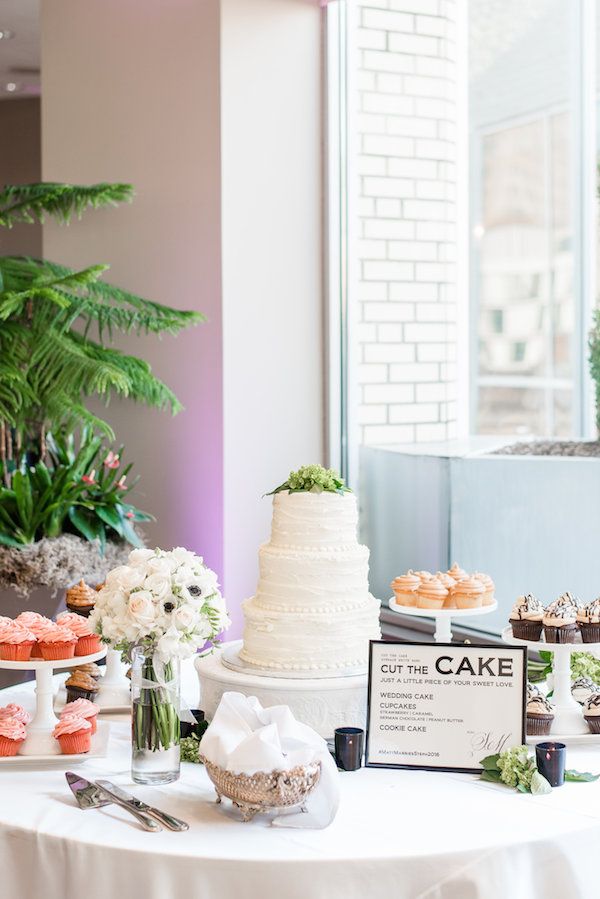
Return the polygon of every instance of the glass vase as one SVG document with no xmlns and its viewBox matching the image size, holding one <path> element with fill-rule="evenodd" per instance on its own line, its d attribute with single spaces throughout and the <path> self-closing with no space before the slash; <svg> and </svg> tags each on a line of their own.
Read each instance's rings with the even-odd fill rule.
<svg viewBox="0 0 600 899">
<path fill-rule="evenodd" d="M 132 778 L 134 782 L 148 784 L 165 784 L 178 779 L 180 772 L 180 730 L 179 713 L 180 679 L 179 660 L 175 659 L 163 663 L 152 653 L 136 648 L 132 655 Z"/>
</svg>

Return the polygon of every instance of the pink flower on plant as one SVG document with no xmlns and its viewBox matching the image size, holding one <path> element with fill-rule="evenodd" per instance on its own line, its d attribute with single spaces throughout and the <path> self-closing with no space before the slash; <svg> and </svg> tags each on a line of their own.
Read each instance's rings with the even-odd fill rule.
<svg viewBox="0 0 600 899">
<path fill-rule="evenodd" d="M 89 475 L 85 475 L 82 477 L 82 481 L 87 484 L 92 485 L 96 483 L 95 477 L 96 473 L 97 472 L 93 469 Z"/>
<path fill-rule="evenodd" d="M 125 516 L 129 519 L 133 519 L 135 516 L 133 512 L 132 511 L 128 511 Z"/>
<path fill-rule="evenodd" d="M 104 461 L 104 466 L 110 469 L 115 469 L 119 467 L 120 461 L 119 455 L 109 451 Z"/>
<path fill-rule="evenodd" d="M 127 489 L 127 485 L 125 483 L 126 477 L 124 474 L 119 480 L 116 485 L 117 488 L 122 490 L 126 490 Z"/>
</svg>

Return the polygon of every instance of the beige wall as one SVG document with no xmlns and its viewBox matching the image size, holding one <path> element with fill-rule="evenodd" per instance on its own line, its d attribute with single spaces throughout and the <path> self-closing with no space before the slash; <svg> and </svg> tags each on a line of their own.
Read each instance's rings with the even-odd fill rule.
<svg viewBox="0 0 600 899">
<path fill-rule="evenodd" d="M 39 98 L 0 101 L 0 185 L 33 183 L 40 180 L 41 171 L 40 103 Z M 26 255 L 37 256 L 41 255 L 42 231 L 41 226 L 21 224 L 9 230 L 3 230 L 0 239 L 0 253 L 7 255 Z"/>
<path fill-rule="evenodd" d="M 321 131 L 320 58 L 320 10 L 311 0 L 150 0 L 42 0 L 43 175 L 48 179 L 73 181 L 124 180 L 135 184 L 138 194 L 133 206 L 89 214 L 68 229 L 50 225 L 43 234 L 46 254 L 75 266 L 108 261 L 113 282 L 160 301 L 208 313 L 209 323 L 176 339 L 127 341 L 128 348 L 147 356 L 184 402 L 187 410 L 175 419 L 123 403 L 111 408 L 110 417 L 143 479 L 139 499 L 159 520 L 150 530 L 151 542 L 166 546 L 181 543 L 201 552 L 220 573 L 235 623 L 232 636 L 240 632 L 242 599 L 252 594 L 256 583 L 258 545 L 268 534 L 270 502 L 261 495 L 285 478 L 292 467 L 322 459 L 321 225 L 320 150 Z"/>
</svg>

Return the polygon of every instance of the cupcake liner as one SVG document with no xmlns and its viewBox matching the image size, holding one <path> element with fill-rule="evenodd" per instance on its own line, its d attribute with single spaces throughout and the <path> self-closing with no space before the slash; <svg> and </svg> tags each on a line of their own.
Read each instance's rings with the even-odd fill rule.
<svg viewBox="0 0 600 899">
<path fill-rule="evenodd" d="M 509 620 L 512 627 L 513 638 L 527 640 L 538 641 L 541 636 L 543 625 L 541 621 L 536 621 L 516 619 Z"/>
<path fill-rule="evenodd" d="M 41 651 L 39 647 L 39 643 L 36 641 L 32 648 L 30 658 L 33 659 L 41 659 L 42 657 Z"/>
<path fill-rule="evenodd" d="M 564 625 L 560 627 L 554 626 L 544 626 L 544 630 L 545 642 L 562 644 L 567 643 L 575 643 L 579 628 L 575 623 L 570 625 Z"/>
<path fill-rule="evenodd" d="M 75 656 L 86 656 L 98 652 L 103 648 L 99 636 L 95 634 L 92 635 L 80 637 L 75 648 Z"/>
<path fill-rule="evenodd" d="M 0 757 L 11 757 L 17 755 L 20 747 L 24 741 L 22 740 L 14 740 L 0 735 Z"/>
<path fill-rule="evenodd" d="M 415 607 L 416 603 L 416 592 L 398 592 L 394 591 L 395 596 L 395 600 L 398 605 L 402 605 L 411 607 Z"/>
<path fill-rule="evenodd" d="M 539 716 L 527 715 L 526 722 L 527 735 L 549 735 L 553 720 L 553 716 Z"/>
<path fill-rule="evenodd" d="M 74 605 L 70 605 L 68 601 L 66 601 L 66 606 L 68 610 L 77 614 L 85 618 L 89 617 L 94 608 L 93 604 L 86 606 Z"/>
<path fill-rule="evenodd" d="M 594 734 L 600 734 L 600 716 L 598 715 L 596 716 L 584 716 L 589 728 L 590 732 Z"/>
<path fill-rule="evenodd" d="M 444 598 L 435 599 L 431 599 L 417 596 L 417 600 L 416 605 L 418 608 L 429 609 L 439 609 L 443 608 Z"/>
<path fill-rule="evenodd" d="M 75 642 L 58 642 L 48 643 L 40 642 L 39 646 L 44 660 L 61 660 L 73 658 L 75 654 Z"/>
<path fill-rule="evenodd" d="M 454 598 L 458 609 L 470 609 L 482 607 L 482 596 L 469 596 L 457 594 L 454 594 Z"/>
<path fill-rule="evenodd" d="M 600 623 L 584 622 L 580 622 L 579 625 L 583 643 L 600 643 Z"/>
<path fill-rule="evenodd" d="M 91 747 L 91 731 L 85 730 L 81 730 L 70 734 L 59 735 L 58 739 L 62 754 L 74 754 L 85 753 L 89 751 Z"/>
<path fill-rule="evenodd" d="M 67 703 L 75 701 L 77 699 L 82 698 L 87 699 L 92 702 L 96 701 L 97 692 L 86 690 L 78 687 L 66 686 L 67 699 Z"/>
<path fill-rule="evenodd" d="M 29 661 L 31 657 L 31 653 L 32 649 L 35 644 L 32 642 L 25 642 L 17 644 L 12 644 L 8 643 L 0 644 L 0 659 L 7 661 Z"/>
</svg>

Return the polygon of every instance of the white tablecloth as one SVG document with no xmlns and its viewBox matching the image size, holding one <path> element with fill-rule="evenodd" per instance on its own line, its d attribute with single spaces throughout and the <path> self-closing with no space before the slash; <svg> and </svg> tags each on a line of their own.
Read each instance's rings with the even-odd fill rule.
<svg viewBox="0 0 600 899">
<path fill-rule="evenodd" d="M 341 775 L 342 802 L 336 821 L 325 831 L 275 830 L 260 816 L 250 824 L 241 823 L 227 802 L 215 806 L 213 789 L 202 766 L 184 764 L 180 781 L 164 787 L 132 787 L 129 772 L 129 725 L 124 717 L 113 720 L 109 758 L 88 761 L 76 769 L 90 779 L 102 775 L 133 790 L 144 799 L 187 820 L 192 827 L 185 833 L 146 834 L 118 807 L 79 811 L 65 783 L 64 770 L 0 770 L 0 896 L 5 899 L 219 899 L 428 899 L 598 899 L 600 888 L 597 869 L 600 840 L 600 784 L 569 784 L 543 797 L 525 796 L 467 775 L 366 769 Z M 573 748 L 569 753 L 568 766 L 600 771 L 600 752 Z M 185 673 L 192 704 L 196 694 L 192 671 Z M 3 691 L 0 704 L 9 702 L 9 691 Z"/>
</svg>

